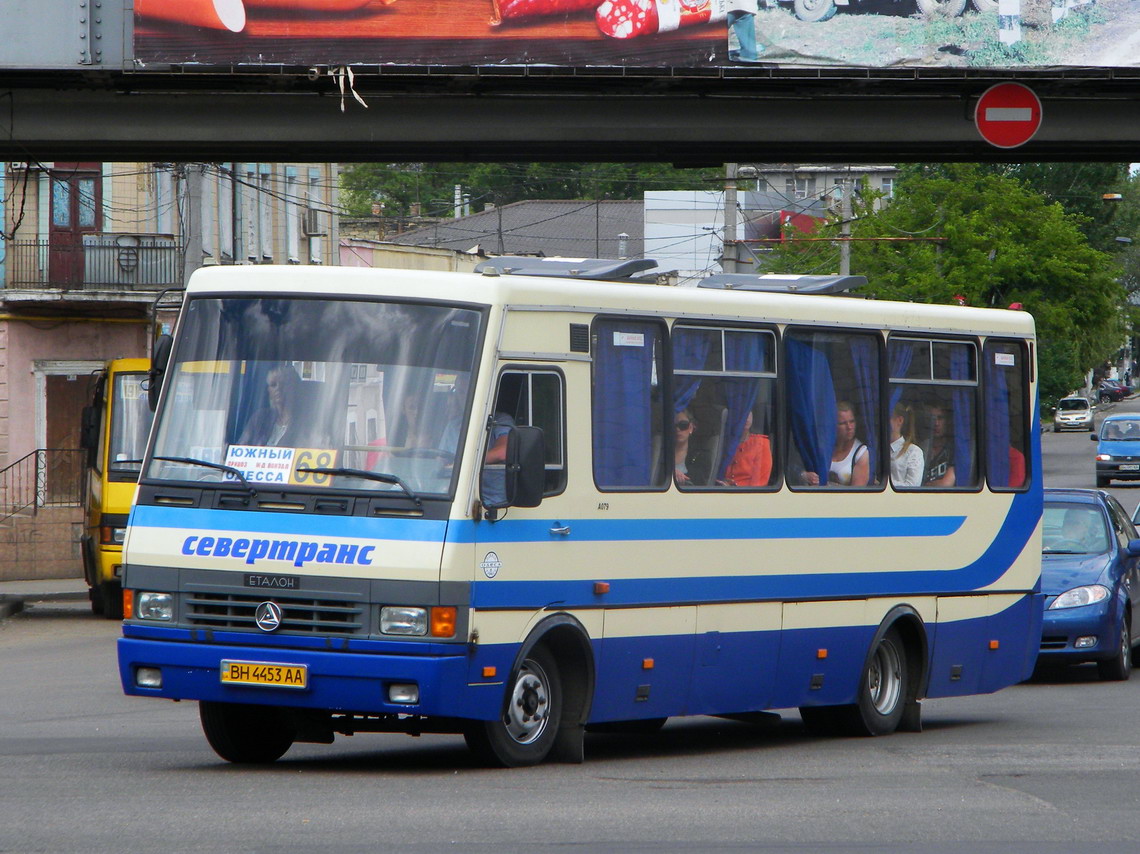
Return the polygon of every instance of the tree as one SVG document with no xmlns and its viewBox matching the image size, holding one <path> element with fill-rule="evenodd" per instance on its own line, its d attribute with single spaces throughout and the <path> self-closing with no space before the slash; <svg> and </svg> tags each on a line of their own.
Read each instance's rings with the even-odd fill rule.
<svg viewBox="0 0 1140 854">
<path fill-rule="evenodd" d="M 474 211 L 482 210 L 487 203 L 502 205 L 526 199 L 641 199 L 644 191 L 656 189 L 708 189 L 723 181 L 719 169 L 680 169 L 663 164 L 483 163 L 398 163 L 394 164 L 358 164 L 347 168 L 342 174 L 343 201 L 351 214 L 368 215 L 374 203 L 382 203 L 386 215 L 408 216 L 414 203 L 423 215 L 446 216 L 453 212 L 454 185 L 460 185 L 469 196 Z"/>
<path fill-rule="evenodd" d="M 892 203 L 880 212 L 862 211 L 852 226 L 853 237 L 907 239 L 853 242 L 851 269 L 868 277 L 868 291 L 880 298 L 1004 308 L 1017 302 L 1034 315 L 1038 330 L 1041 397 L 1049 401 L 1082 384 L 1083 373 L 1115 353 L 1125 337 L 1124 291 L 1118 279 L 1120 269 L 1112 256 L 1090 246 L 1078 218 L 1019 180 L 972 163 L 903 166 Z M 821 263 L 820 244 L 792 242 L 773 253 L 765 268 L 780 272 L 815 272 Z M 838 234 L 838 223 L 827 223 L 817 234 Z"/>
</svg>

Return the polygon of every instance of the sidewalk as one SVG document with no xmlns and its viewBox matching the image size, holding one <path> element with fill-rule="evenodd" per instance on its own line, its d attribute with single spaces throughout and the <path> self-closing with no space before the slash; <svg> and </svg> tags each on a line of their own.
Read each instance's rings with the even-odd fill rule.
<svg viewBox="0 0 1140 854">
<path fill-rule="evenodd" d="M 88 597 L 88 588 L 83 578 L 49 579 L 27 581 L 16 581 L 0 582 L 0 621 L 22 610 L 25 603 L 51 601 L 86 601 Z"/>
</svg>

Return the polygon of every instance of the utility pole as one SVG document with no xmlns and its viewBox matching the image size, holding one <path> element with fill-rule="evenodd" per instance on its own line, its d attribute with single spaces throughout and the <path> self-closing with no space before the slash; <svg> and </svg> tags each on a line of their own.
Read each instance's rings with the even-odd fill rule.
<svg viewBox="0 0 1140 854">
<path fill-rule="evenodd" d="M 736 163 L 725 163 L 724 216 L 723 245 L 721 265 L 723 273 L 737 273 L 737 225 L 736 210 L 737 206 Z"/>
<path fill-rule="evenodd" d="M 202 265 L 203 253 L 202 212 L 202 203 L 203 165 L 196 163 L 183 164 L 183 170 L 185 193 L 181 202 L 184 206 L 182 233 L 180 237 L 183 264 L 182 283 L 186 283 L 192 273 Z"/>
<path fill-rule="evenodd" d="M 845 181 L 842 185 L 840 210 L 841 222 L 840 261 L 839 274 L 843 276 L 850 275 L 851 233 L 850 225 L 852 214 L 851 194 L 852 188 Z"/>
</svg>

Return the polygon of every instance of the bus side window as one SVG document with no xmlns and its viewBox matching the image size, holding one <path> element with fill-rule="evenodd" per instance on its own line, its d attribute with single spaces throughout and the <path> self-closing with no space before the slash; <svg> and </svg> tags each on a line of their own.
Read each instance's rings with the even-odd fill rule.
<svg viewBox="0 0 1140 854">
<path fill-rule="evenodd" d="M 763 488 L 772 485 L 778 476 L 773 450 L 776 446 L 775 391 L 775 335 L 771 330 L 685 326 L 676 324 L 671 337 L 673 360 L 673 412 L 676 426 L 674 475 L 678 488 Z"/>
<path fill-rule="evenodd" d="M 662 398 L 663 362 L 663 326 L 660 322 L 623 318 L 598 318 L 593 327 L 592 437 L 594 481 L 599 488 L 612 490 L 663 488 L 672 469 L 665 465 L 666 453 L 671 453 L 672 441 L 664 432 L 665 418 Z"/>
<path fill-rule="evenodd" d="M 1025 373 L 1027 354 L 1023 342 L 989 339 L 983 348 L 985 413 L 986 419 L 986 474 L 991 489 L 1020 489 L 1027 485 L 1032 474 L 1028 469 L 1027 403 Z"/>
<path fill-rule="evenodd" d="M 790 329 L 785 336 L 784 369 L 789 431 L 787 481 L 793 487 L 813 487 L 852 488 L 878 485 L 889 453 L 882 446 L 879 418 L 880 406 L 879 337 L 870 334 L 824 330 Z"/>
<path fill-rule="evenodd" d="M 907 482 L 893 477 L 893 486 L 897 489 L 917 488 L 930 489 L 968 488 L 977 485 L 977 347 L 973 341 L 936 340 L 893 334 L 888 342 L 888 361 L 890 373 L 890 395 L 888 407 L 892 414 L 899 405 L 908 408 L 913 416 L 913 432 L 902 437 L 916 444 L 922 463 L 921 483 Z"/>
<path fill-rule="evenodd" d="M 561 374 L 553 371 L 511 371 L 501 374 L 495 405 L 496 415 L 501 412 L 510 417 L 516 425 L 541 427 L 543 431 L 545 463 L 545 476 L 544 497 L 560 493 L 566 488 L 565 433 L 563 379 Z"/>
</svg>

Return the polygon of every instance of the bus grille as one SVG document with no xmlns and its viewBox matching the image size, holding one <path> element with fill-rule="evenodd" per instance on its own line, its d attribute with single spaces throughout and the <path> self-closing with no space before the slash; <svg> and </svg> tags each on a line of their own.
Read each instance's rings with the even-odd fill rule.
<svg viewBox="0 0 1140 854">
<path fill-rule="evenodd" d="M 350 600 L 320 599 L 286 596 L 276 593 L 271 597 L 226 593 L 201 592 L 186 595 L 185 604 L 186 619 L 193 626 L 225 630 L 256 631 L 255 612 L 258 605 L 270 598 L 282 608 L 282 622 L 278 632 L 313 634 L 350 635 L 364 632 L 364 604 Z"/>
</svg>

